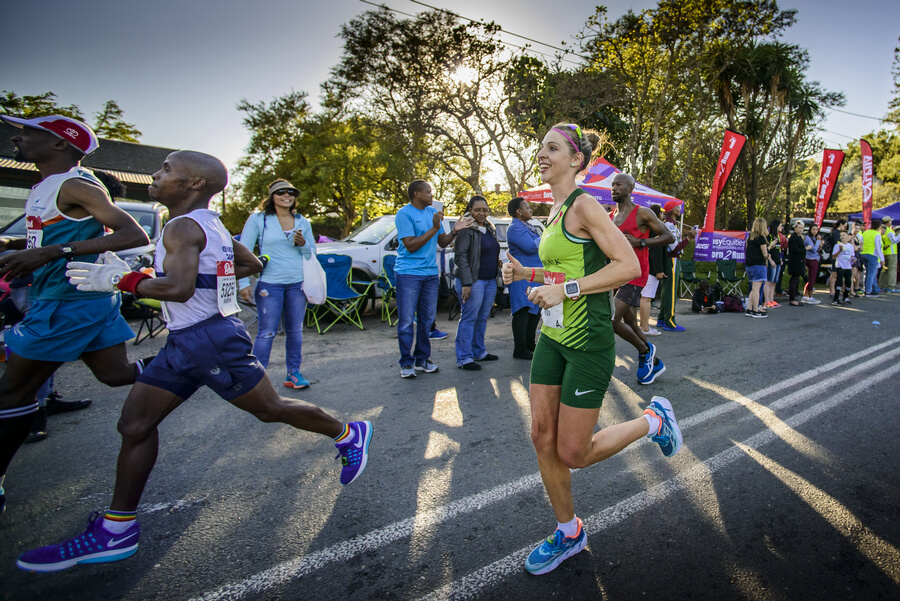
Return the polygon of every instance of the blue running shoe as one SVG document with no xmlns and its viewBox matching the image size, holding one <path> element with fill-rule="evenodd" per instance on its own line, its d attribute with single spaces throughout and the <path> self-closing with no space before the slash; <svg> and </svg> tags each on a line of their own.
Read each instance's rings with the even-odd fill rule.
<svg viewBox="0 0 900 601">
<path fill-rule="evenodd" d="M 649 349 L 647 353 L 640 355 L 636 375 L 640 384 L 649 384 L 661 373 L 666 369 L 663 365 L 662 370 L 654 375 L 654 370 L 657 363 L 661 363 L 656 358 L 656 345 L 647 342 Z"/>
<path fill-rule="evenodd" d="M 434 329 L 429 334 L 429 338 L 433 340 L 442 340 L 447 338 L 448 334 L 437 329 Z"/>
<path fill-rule="evenodd" d="M 136 520 L 129 529 L 120 534 L 111 533 L 104 528 L 102 515 L 98 511 L 90 515 L 87 529 L 81 535 L 57 545 L 50 545 L 26 552 L 20 555 L 16 564 L 21 569 L 33 572 L 53 572 L 63 570 L 78 564 L 113 562 L 128 558 L 137 551 L 140 534 L 140 525 Z"/>
<path fill-rule="evenodd" d="M 340 479 L 343 486 L 351 483 L 360 476 L 365 469 L 367 464 L 368 450 L 373 431 L 373 426 L 369 421 L 352 422 L 348 425 L 355 433 L 355 437 L 348 443 L 334 443 L 339 452 L 335 459 L 340 458 L 343 466 Z"/>
<path fill-rule="evenodd" d="M 657 415 L 661 420 L 659 431 L 650 439 L 659 444 L 663 454 L 667 457 L 671 457 L 678 453 L 682 445 L 683 440 L 681 431 L 675 418 L 671 403 L 665 398 L 658 396 L 653 396 L 649 407 L 643 412 Z"/>
<path fill-rule="evenodd" d="M 295 369 L 287 374 L 284 384 L 285 387 L 297 389 L 304 389 L 310 387 L 310 382 L 304 378 L 298 369 Z"/>
<path fill-rule="evenodd" d="M 663 362 L 657 358 L 652 366 L 643 379 L 639 379 L 639 383 L 643 385 L 648 385 L 653 383 L 659 375 L 660 375 L 667 370 Z"/>
<path fill-rule="evenodd" d="M 687 329 L 686 328 L 682 326 L 676 324 L 675 326 L 669 326 L 666 324 L 662 324 L 661 329 L 665 331 L 676 332 L 683 332 Z"/>
<path fill-rule="evenodd" d="M 578 534 L 571 538 L 563 536 L 562 530 L 558 530 L 539 545 L 532 551 L 525 563 L 526 570 L 532 574 L 539 575 L 547 573 L 555 569 L 561 562 L 583 550 L 586 546 L 587 540 L 581 519 L 578 517 Z"/>
</svg>

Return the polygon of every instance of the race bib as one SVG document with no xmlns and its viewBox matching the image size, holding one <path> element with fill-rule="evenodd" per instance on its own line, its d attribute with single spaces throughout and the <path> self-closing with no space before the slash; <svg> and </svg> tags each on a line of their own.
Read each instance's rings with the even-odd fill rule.
<svg viewBox="0 0 900 601">
<path fill-rule="evenodd" d="M 37 248 L 41 247 L 42 241 L 42 221 L 40 217 L 36 216 L 26 216 L 26 222 L 27 232 L 26 237 L 27 249 Z"/>
<path fill-rule="evenodd" d="M 541 312 L 543 324 L 548 327 L 558 329 L 564 329 L 564 316 L 563 307 L 564 303 L 560 303 L 548 308 L 543 308 Z M 543 270 L 544 284 L 563 284 L 565 281 L 565 274 Z"/>
<path fill-rule="evenodd" d="M 239 312 L 240 308 L 237 301 L 237 284 L 233 261 L 217 261 L 217 298 L 218 308 L 221 315 L 226 317 Z"/>
</svg>

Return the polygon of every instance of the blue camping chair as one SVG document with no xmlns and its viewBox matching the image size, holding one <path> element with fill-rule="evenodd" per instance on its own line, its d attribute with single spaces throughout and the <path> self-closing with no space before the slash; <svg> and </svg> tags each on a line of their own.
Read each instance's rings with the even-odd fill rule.
<svg viewBox="0 0 900 601">
<path fill-rule="evenodd" d="M 309 313 L 312 322 L 320 334 L 325 333 L 338 322 L 343 321 L 364 329 L 361 319 L 360 309 L 364 307 L 373 282 L 359 282 L 351 281 L 352 261 L 351 256 L 336 254 L 323 254 L 318 256 L 319 261 L 325 272 L 327 289 L 325 303 Z M 331 317 L 335 318 L 331 322 L 327 323 Z"/>
<path fill-rule="evenodd" d="M 397 256 L 392 254 L 383 256 L 382 271 L 376 282 L 377 287 L 382 291 L 382 322 L 387 321 L 388 325 L 394 326 L 393 316 L 397 314 L 397 306 L 391 307 L 391 300 L 396 298 L 396 281 L 394 268 Z"/>
</svg>

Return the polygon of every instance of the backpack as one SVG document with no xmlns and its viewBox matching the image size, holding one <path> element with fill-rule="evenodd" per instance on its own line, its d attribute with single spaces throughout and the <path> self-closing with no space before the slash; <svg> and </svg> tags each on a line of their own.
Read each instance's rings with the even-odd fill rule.
<svg viewBox="0 0 900 601">
<path fill-rule="evenodd" d="M 730 312 L 743 313 L 745 309 L 742 300 L 737 297 L 731 295 L 727 295 L 722 299 L 723 305 L 723 312 Z"/>
</svg>

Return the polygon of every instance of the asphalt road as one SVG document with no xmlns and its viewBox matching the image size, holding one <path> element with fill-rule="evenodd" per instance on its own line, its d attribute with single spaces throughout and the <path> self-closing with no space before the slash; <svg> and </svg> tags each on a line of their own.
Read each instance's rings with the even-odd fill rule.
<svg viewBox="0 0 900 601">
<path fill-rule="evenodd" d="M 119 442 L 115 424 L 127 390 L 104 388 L 79 364 L 64 365 L 57 378 L 57 389 L 68 399 L 92 397 L 95 405 L 79 413 L 51 417 L 49 439 L 22 448 L 6 479 L 7 511 L 0 518 L 0 600 L 32 600 L 397 599 L 737 599 L 741 600 L 900 599 L 900 464 L 897 460 L 900 294 L 839 307 L 827 305 L 772 309 L 766 321 L 735 314 L 693 316 L 686 302 L 679 305 L 679 322 L 689 330 L 655 338 L 667 370 L 651 387 L 635 383 L 635 350 L 618 341 L 618 365 L 600 417 L 600 428 L 638 415 L 654 394 L 671 399 L 684 432 L 685 446 L 677 457 L 665 460 L 656 445 L 643 440 L 614 458 L 573 474 L 576 508 L 589 533 L 588 548 L 546 576 L 531 576 L 521 567 L 527 553 L 556 526 L 539 477 L 529 435 L 528 362 L 513 359 L 508 310 L 488 322 L 488 348 L 502 357 L 478 373 L 455 369 L 452 323 L 442 313 L 437 324 L 452 336 L 433 345 L 440 372 L 400 380 L 395 330 L 368 314 L 365 332 L 341 324 L 327 334 L 305 333 L 303 374 L 315 383 L 306 391 L 285 390 L 285 396 L 310 401 L 343 419 L 371 419 L 375 425 L 368 470 L 357 482 L 342 488 L 331 440 L 279 425 L 263 424 L 203 390 L 162 423 L 160 456 L 139 512 L 143 533 L 138 554 L 120 563 L 80 566 L 55 574 L 28 574 L 14 567 L 20 551 L 70 538 L 84 528 L 89 512 L 107 508 Z M 269 372 L 277 386 L 283 371 L 283 338 L 278 338 Z M 128 349 L 133 357 L 152 355 L 162 342 L 159 338 Z"/>
</svg>

